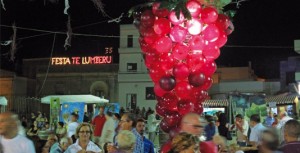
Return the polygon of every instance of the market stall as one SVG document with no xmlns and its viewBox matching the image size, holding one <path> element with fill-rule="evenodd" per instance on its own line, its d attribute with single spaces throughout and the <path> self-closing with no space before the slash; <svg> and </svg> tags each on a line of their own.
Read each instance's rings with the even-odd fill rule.
<svg viewBox="0 0 300 153">
<path fill-rule="evenodd" d="M 270 97 L 266 97 L 265 100 L 267 104 L 267 105 L 271 110 L 274 113 L 279 114 L 281 112 L 285 111 L 287 112 L 289 116 L 293 117 L 297 114 L 299 114 L 299 103 L 298 96 L 272 96 Z"/>
</svg>

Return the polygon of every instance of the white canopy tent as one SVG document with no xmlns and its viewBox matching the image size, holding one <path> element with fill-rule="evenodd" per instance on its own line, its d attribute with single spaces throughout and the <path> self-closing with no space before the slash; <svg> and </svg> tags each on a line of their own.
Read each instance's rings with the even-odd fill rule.
<svg viewBox="0 0 300 153">
<path fill-rule="evenodd" d="M 91 104 L 104 103 L 108 103 L 109 101 L 109 100 L 92 95 L 51 95 L 44 97 L 41 99 L 41 103 L 47 104 L 51 104 L 50 103 L 51 98 L 58 98 L 60 99 L 60 103 L 67 102 L 85 102 L 87 104 Z"/>
<path fill-rule="evenodd" d="M 7 100 L 4 96 L 0 96 L 0 105 L 2 105 L 6 106 L 7 104 Z"/>
</svg>

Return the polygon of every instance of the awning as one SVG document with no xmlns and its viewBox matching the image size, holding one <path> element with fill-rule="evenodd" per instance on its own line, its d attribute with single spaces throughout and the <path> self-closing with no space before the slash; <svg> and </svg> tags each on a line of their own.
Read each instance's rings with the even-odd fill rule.
<svg viewBox="0 0 300 153">
<path fill-rule="evenodd" d="M 87 104 L 105 103 L 107 103 L 109 102 L 109 100 L 92 95 L 51 95 L 44 97 L 41 99 L 41 103 L 50 104 L 51 97 L 52 98 L 58 98 L 60 99 L 60 103 L 67 102 L 85 102 Z"/>
<path fill-rule="evenodd" d="M 7 105 L 7 100 L 4 96 L 0 96 L 0 105 Z"/>
<path fill-rule="evenodd" d="M 297 102 L 298 101 L 298 97 L 296 96 L 271 96 L 273 97 L 269 97 L 265 98 L 266 103 L 275 102 L 277 103 L 275 104 L 293 104 Z"/>
<path fill-rule="evenodd" d="M 218 99 L 214 100 L 205 100 L 203 103 L 203 107 L 227 107 L 228 105 L 228 100 L 226 99 Z"/>
</svg>

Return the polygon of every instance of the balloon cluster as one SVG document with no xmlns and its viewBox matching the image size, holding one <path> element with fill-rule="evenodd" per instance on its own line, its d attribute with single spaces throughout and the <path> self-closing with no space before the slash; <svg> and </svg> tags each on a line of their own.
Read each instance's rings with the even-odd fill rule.
<svg viewBox="0 0 300 153">
<path fill-rule="evenodd" d="M 163 119 L 160 124 L 160 128 L 165 132 L 171 134 L 178 126 L 182 116 L 189 112 L 194 112 L 200 114 L 203 112 L 202 102 L 206 99 L 208 95 L 207 91 L 213 83 L 212 76 L 216 69 L 216 63 L 213 61 L 218 58 L 220 54 L 220 48 L 227 42 L 227 37 L 232 31 L 233 24 L 225 14 L 218 14 L 217 9 L 211 6 L 205 7 L 196 0 L 189 0 L 185 5 L 191 16 L 190 20 L 186 19 L 181 11 L 178 15 L 174 10 L 170 11 L 164 8 L 160 8 L 160 2 L 154 2 L 151 9 L 146 9 L 140 12 L 134 14 L 134 25 L 138 28 L 140 35 L 139 40 L 140 46 L 145 58 L 145 64 L 149 71 L 150 76 L 154 84 L 154 91 L 158 102 L 156 106 L 156 111 Z"/>
</svg>

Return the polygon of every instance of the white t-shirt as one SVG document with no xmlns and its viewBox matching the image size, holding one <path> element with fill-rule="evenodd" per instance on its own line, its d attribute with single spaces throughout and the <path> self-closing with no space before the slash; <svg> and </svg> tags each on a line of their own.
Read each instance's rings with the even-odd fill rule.
<svg viewBox="0 0 300 153">
<path fill-rule="evenodd" d="M 82 150 L 82 148 L 79 144 L 78 139 L 77 139 L 76 143 L 71 145 L 71 147 L 70 145 L 64 153 L 76 153 L 81 150 Z M 102 150 L 95 144 L 91 141 L 90 140 L 87 146 L 86 151 L 91 151 L 96 153 L 100 153 Z"/>
<path fill-rule="evenodd" d="M 149 132 L 155 132 L 157 127 L 157 122 L 156 124 L 157 121 L 155 117 L 155 114 L 150 114 L 148 117 L 147 123 L 148 131 Z"/>
<path fill-rule="evenodd" d="M 68 124 L 68 128 L 67 133 L 68 133 L 68 137 L 72 137 L 70 136 L 75 135 L 76 131 L 76 129 L 79 125 L 79 123 L 78 122 L 72 122 Z"/>
<path fill-rule="evenodd" d="M 242 126 L 243 132 L 241 132 L 237 127 L 237 140 L 241 142 L 246 142 L 246 139 L 245 139 L 248 133 L 249 126 L 247 122 L 248 121 L 243 121 L 243 125 Z"/>
<path fill-rule="evenodd" d="M 4 153 L 35 153 L 35 148 L 33 142 L 27 138 L 21 135 L 18 135 L 12 139 L 5 139 L 5 138 L 1 136 L 0 139 L 0 140 L 3 150 Z"/>
<path fill-rule="evenodd" d="M 114 125 L 115 123 L 113 119 L 111 118 L 110 118 L 106 120 L 102 130 L 101 139 L 100 137 L 101 143 L 113 142 L 113 140 L 115 133 Z"/>
</svg>

